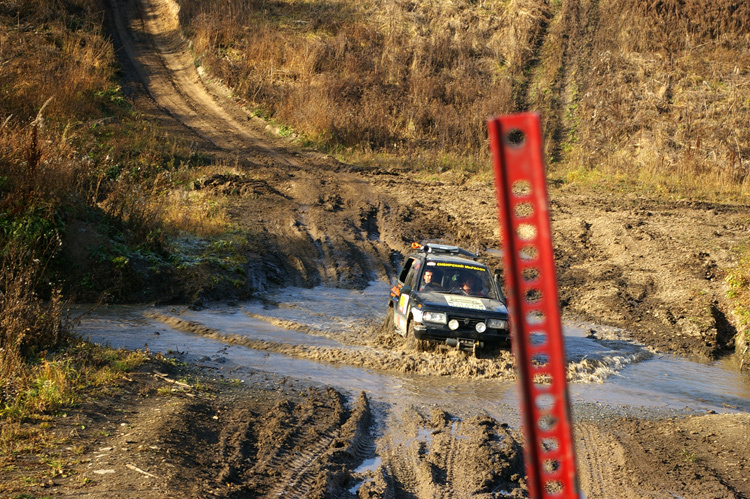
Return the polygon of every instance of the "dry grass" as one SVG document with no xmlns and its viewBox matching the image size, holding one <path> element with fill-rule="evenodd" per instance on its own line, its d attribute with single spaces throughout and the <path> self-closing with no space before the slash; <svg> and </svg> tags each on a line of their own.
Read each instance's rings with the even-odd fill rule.
<svg viewBox="0 0 750 499">
<path fill-rule="evenodd" d="M 35 361 L 27 368 L 18 372 L 13 381 L 13 396 L 4 400 L 0 415 L 11 421 L 19 421 L 29 417 L 46 414 L 82 401 L 89 388 L 104 389 L 121 380 L 123 375 L 139 366 L 151 357 L 146 351 L 123 351 L 94 345 L 72 338 L 66 349 L 53 354 L 45 353 L 33 357 Z"/>
<path fill-rule="evenodd" d="M 748 169 L 750 165 L 750 133 L 745 125 L 748 119 L 750 92 L 747 69 L 750 58 L 750 22 L 748 6 L 743 4 L 733 13 L 723 10 L 730 2 L 704 2 L 693 0 L 678 8 L 668 1 L 661 5 L 644 2 L 613 2 L 609 10 L 600 5 L 598 29 L 595 36 L 590 61 L 583 74 L 588 80 L 578 79 L 582 95 L 576 103 L 578 122 L 577 143 L 570 145 L 569 163 L 587 169 L 599 169 L 609 174 L 627 176 L 654 192 L 681 197 L 712 197 L 718 199 L 740 199 L 748 194 Z"/>
<path fill-rule="evenodd" d="M 52 103 L 47 107 L 47 115 L 52 121 L 65 120 L 87 120 L 99 113 L 100 99 L 95 98 L 95 93 L 104 92 L 112 85 L 111 78 L 115 61 L 113 47 L 102 34 L 100 27 L 101 16 L 97 24 L 84 24 L 94 21 L 95 2 L 88 0 L 75 0 L 64 3 L 58 0 L 20 0 L 0 7 L 0 17 L 3 21 L 0 30 L 0 59 L 4 67 L 0 74 L 0 83 L 4 91 L 0 93 L 0 108 L 5 116 L 12 115 L 23 121 L 36 115 L 41 106 L 50 98 Z M 91 15 L 90 19 L 72 13 L 80 10 Z"/>
<path fill-rule="evenodd" d="M 61 298 L 57 290 L 52 290 L 49 299 L 44 300 L 32 291 L 39 287 L 39 279 L 43 277 L 42 262 L 19 246 L 6 249 L 6 254 L 0 272 L 0 288 L 3 292 L 0 296 L 0 371 L 0 382 L 4 385 L 0 397 L 0 406 L 7 404 L 17 392 L 16 384 L 27 359 L 44 350 L 59 347 L 67 338 L 67 332 L 62 323 L 61 310 Z"/>
<path fill-rule="evenodd" d="M 351 2 L 280 2 L 272 3 L 200 1 L 181 1 L 181 18 L 202 63 L 263 114 L 281 120 L 314 140 L 329 145 L 407 153 L 415 149 L 470 154 L 485 149 L 484 120 L 489 116 L 519 109 L 515 80 L 522 77 L 547 13 L 533 1 L 444 2 L 440 1 L 406 3 L 390 0 L 369 3 Z"/>
<path fill-rule="evenodd" d="M 99 213 L 117 225 L 129 244 L 137 247 L 161 244 L 158 238 L 172 224 L 179 229 L 214 232 L 227 223 L 221 207 L 194 207 L 188 221 L 179 225 L 175 214 L 189 203 L 171 202 L 169 192 L 191 182 L 199 173 L 196 168 L 208 162 L 189 146 L 169 139 L 158 128 L 133 113 L 115 82 L 117 68 L 112 44 L 102 31 L 100 4 L 94 0 L 18 0 L 0 3 L 0 408 L 5 419 L 51 410 L 69 403 L 83 379 L 88 383 L 103 382 L 116 365 L 126 362 L 130 354 L 93 352 L 81 346 L 71 346 L 71 323 L 63 316 L 63 298 L 49 271 L 60 252 L 67 221 L 88 211 Z"/>
<path fill-rule="evenodd" d="M 129 191 L 129 194 L 137 196 L 144 201 L 138 205 L 142 211 L 138 216 L 143 219 L 145 226 L 157 223 L 162 227 L 167 235 L 172 236 L 183 234 L 190 234 L 200 237 L 210 237 L 225 234 L 232 226 L 232 222 L 225 208 L 227 201 L 222 197 L 206 192 L 192 189 L 191 185 L 197 172 L 192 169 L 185 171 L 177 171 L 173 177 L 172 182 L 178 179 L 184 179 L 176 182 L 179 187 L 174 188 L 166 179 L 160 189 L 158 179 L 148 196 L 142 193 Z M 203 176 L 225 169 L 216 166 L 199 169 Z"/>
<path fill-rule="evenodd" d="M 3 385 L 0 396 L 0 447 L 0 467 L 11 473 L 23 470 L 18 478 L 30 484 L 41 484 L 61 474 L 70 463 L 71 453 L 59 452 L 63 445 L 76 455 L 81 449 L 70 437 L 61 435 L 49 421 L 54 421 L 53 414 L 67 407 L 84 402 L 90 394 L 112 393 L 129 372 L 150 358 L 146 353 L 118 351 L 99 347 L 75 340 L 65 350 L 55 354 L 34 356 L 33 361 Z"/>
<path fill-rule="evenodd" d="M 47 208 L 46 219 L 61 203 L 80 202 L 105 211 L 111 217 L 126 222 L 137 239 L 147 234 L 166 231 L 175 218 L 174 213 L 185 204 L 171 203 L 168 191 L 200 175 L 194 168 L 209 163 L 190 146 L 168 138 L 153 124 L 133 114 L 116 81 L 117 64 L 111 42 L 101 29 L 103 16 L 96 0 L 26 0 L 0 6 L 0 89 L 0 211 L 17 220 L 20 213 Z M 214 216 L 218 227 L 226 223 L 222 210 L 199 208 L 191 219 L 200 219 L 199 226 L 211 225 Z M 196 226 L 190 221 L 185 228 Z"/>
<path fill-rule="evenodd" d="M 622 0 L 570 2 L 533 0 L 379 1 L 373 2 L 284 0 L 277 2 L 179 0 L 181 24 L 193 42 L 198 61 L 228 84 L 263 116 L 281 121 L 327 147 L 354 150 L 359 154 L 394 155 L 414 164 L 438 168 L 447 154 L 458 162 L 488 163 L 484 120 L 489 116 L 531 109 L 543 113 L 547 162 L 566 179 L 588 179 L 587 172 L 598 171 L 600 185 L 617 176 L 628 178 L 630 186 L 667 196 L 740 199 L 747 194 L 750 145 L 748 127 L 750 87 L 746 68 L 750 66 L 749 7 L 743 2 L 698 0 L 658 2 Z"/>
<path fill-rule="evenodd" d="M 0 89 L 0 163 L 0 210 L 7 215 L 0 222 L 12 223 L 30 212 L 38 219 L 48 219 L 62 203 L 79 202 L 102 210 L 111 217 L 125 222 L 136 239 L 143 239 L 147 234 L 167 231 L 183 203 L 173 203 L 167 192 L 199 175 L 193 169 L 209 162 L 189 145 L 165 138 L 164 133 L 151 123 L 133 114 L 115 81 L 117 68 L 112 45 L 101 29 L 102 15 L 95 0 L 78 0 L 63 2 L 26 0 L 0 8 Z M 223 210 L 198 208 L 184 228 L 201 227 L 213 224 L 223 226 L 226 222 Z"/>
</svg>

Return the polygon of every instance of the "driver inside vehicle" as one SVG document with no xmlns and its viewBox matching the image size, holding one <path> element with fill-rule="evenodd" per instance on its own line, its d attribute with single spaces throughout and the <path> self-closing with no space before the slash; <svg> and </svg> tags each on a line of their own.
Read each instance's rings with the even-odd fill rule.
<svg viewBox="0 0 750 499">
<path fill-rule="evenodd" d="M 460 281 L 460 285 L 454 291 L 465 294 L 471 296 L 487 296 L 487 294 L 482 288 L 478 281 L 477 277 L 472 275 L 466 275 Z"/>
<path fill-rule="evenodd" d="M 420 291 L 439 291 L 443 290 L 442 286 L 439 284 L 440 280 L 440 276 L 437 272 L 432 269 L 426 269 L 423 275 L 422 281 L 422 285 L 420 287 Z"/>
</svg>

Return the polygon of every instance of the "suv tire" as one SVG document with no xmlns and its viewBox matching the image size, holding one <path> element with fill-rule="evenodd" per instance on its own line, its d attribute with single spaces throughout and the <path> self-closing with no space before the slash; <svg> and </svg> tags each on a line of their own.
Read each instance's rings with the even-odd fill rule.
<svg viewBox="0 0 750 499">
<path fill-rule="evenodd" d="M 406 338 L 406 349 L 415 351 L 420 352 L 424 350 L 423 345 L 424 341 L 417 339 L 414 333 L 414 324 L 413 320 L 408 323 Z"/>
</svg>

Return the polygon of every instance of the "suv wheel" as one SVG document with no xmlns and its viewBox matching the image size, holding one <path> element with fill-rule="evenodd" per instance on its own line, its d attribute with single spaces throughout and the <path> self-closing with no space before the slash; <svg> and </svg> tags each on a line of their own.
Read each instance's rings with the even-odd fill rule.
<svg viewBox="0 0 750 499">
<path fill-rule="evenodd" d="M 395 330 L 394 325 L 394 311 L 393 307 L 389 307 L 387 314 L 382 326 L 382 333 L 387 334 L 393 334 Z"/>
<path fill-rule="evenodd" d="M 419 352 L 424 350 L 424 340 L 418 340 L 414 333 L 414 322 L 410 320 L 407 328 L 406 341 L 406 346 L 407 350 L 414 350 Z"/>
</svg>

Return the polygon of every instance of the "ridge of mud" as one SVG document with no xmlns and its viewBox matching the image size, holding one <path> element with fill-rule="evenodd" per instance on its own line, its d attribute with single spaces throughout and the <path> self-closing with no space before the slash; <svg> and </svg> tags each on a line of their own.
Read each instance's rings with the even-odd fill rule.
<svg viewBox="0 0 750 499">
<path fill-rule="evenodd" d="M 341 348 L 290 344 L 256 339 L 244 335 L 228 334 L 196 322 L 157 312 L 150 312 L 146 315 L 177 330 L 199 335 L 233 345 L 243 345 L 256 350 L 267 351 L 310 360 L 406 373 L 467 378 L 511 380 L 515 378 L 514 365 L 511 353 L 505 349 L 494 353 L 497 355 L 486 358 L 475 358 L 455 349 L 442 349 L 437 352 L 419 352 L 407 349 L 404 344 L 394 346 L 392 342 L 394 333 L 384 333 L 382 338 L 378 336 L 368 348 L 360 348 L 342 345 Z"/>
<path fill-rule="evenodd" d="M 482 498 L 505 497 L 517 498 L 526 497 L 521 440 L 517 432 L 491 418 L 480 416 L 462 420 L 436 408 L 428 416 L 415 411 L 407 411 L 404 417 L 408 434 L 400 436 L 391 434 L 387 443 L 383 443 L 384 470 L 371 481 L 363 484 L 359 497 L 374 498 L 414 497 L 425 498 L 445 497 L 449 498 L 478 497 Z"/>
</svg>

